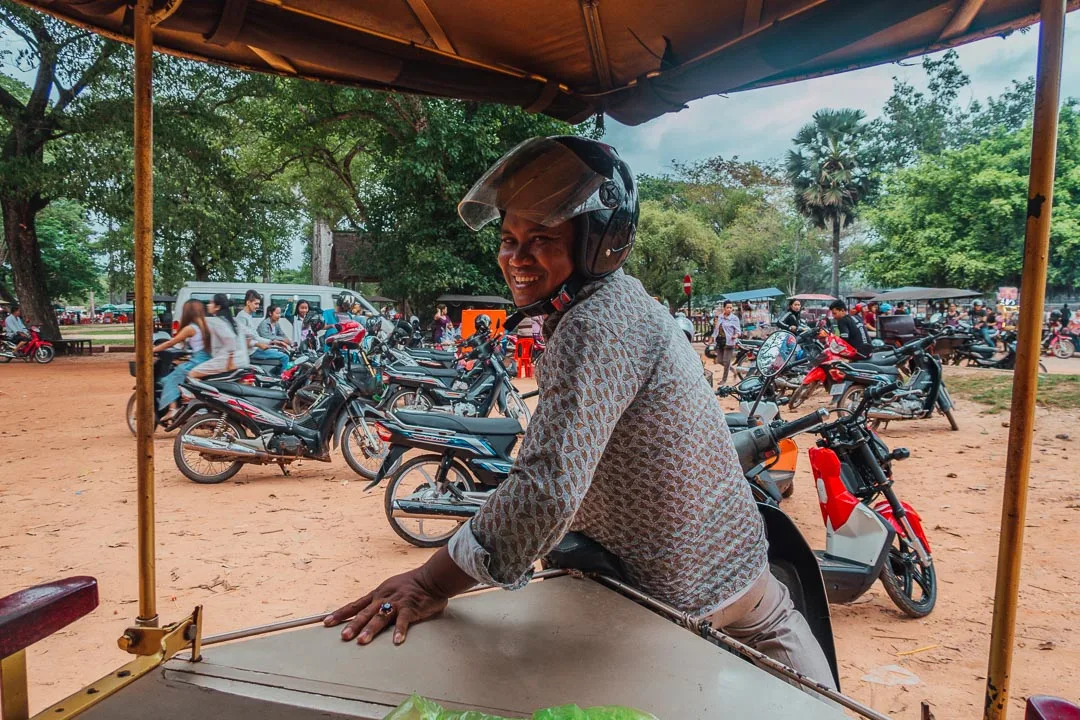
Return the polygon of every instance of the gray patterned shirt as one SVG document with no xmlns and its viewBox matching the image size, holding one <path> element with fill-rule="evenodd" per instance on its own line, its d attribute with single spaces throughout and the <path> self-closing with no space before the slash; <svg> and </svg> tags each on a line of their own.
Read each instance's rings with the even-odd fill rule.
<svg viewBox="0 0 1080 720">
<path fill-rule="evenodd" d="M 746 588 L 766 568 L 767 556 L 763 525 L 737 459 L 721 408 L 703 378 L 700 360 L 663 306 L 649 297 L 639 282 L 621 271 L 584 287 L 570 310 L 552 315 L 545 324 L 546 350 L 536 367 L 540 399 L 509 477 L 452 539 L 449 549 L 454 561 L 475 580 L 513 589 L 523 586 L 531 576 L 533 564 L 572 530 L 585 534 L 622 559 L 634 586 L 687 612 L 706 615 Z"/>
</svg>

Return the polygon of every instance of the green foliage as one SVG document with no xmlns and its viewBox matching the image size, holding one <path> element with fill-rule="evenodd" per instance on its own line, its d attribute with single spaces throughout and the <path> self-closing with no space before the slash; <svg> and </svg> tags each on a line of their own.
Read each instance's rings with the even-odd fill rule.
<svg viewBox="0 0 1080 720">
<path fill-rule="evenodd" d="M 897 171 L 887 178 L 883 195 L 866 217 L 881 240 L 868 248 L 859 266 L 871 281 L 888 286 L 906 285 L 955 286 L 987 290 L 1003 285 L 1017 285 L 1020 277 L 1025 224 L 1031 126 L 1008 133 L 998 133 L 973 145 L 935 155 L 925 155 L 915 166 Z M 1051 242 L 1050 285 L 1062 288 L 1080 287 L 1080 113 L 1073 103 L 1061 109 Z"/>
<path fill-rule="evenodd" d="M 803 125 L 793 140 L 796 148 L 788 153 L 787 170 L 794 192 L 795 208 L 817 227 L 832 229 L 832 294 L 838 297 L 841 256 L 840 230 L 854 221 L 858 206 L 872 190 L 872 158 L 868 145 L 868 127 L 863 121 L 864 115 L 860 110 L 844 109 L 822 109 L 814 114 L 813 122 Z"/>
<path fill-rule="evenodd" d="M 392 94 L 290 80 L 275 80 L 274 92 L 249 107 L 249 118 L 261 135 L 264 162 L 288 166 L 312 214 L 362 231 L 371 244 L 371 255 L 353 261 L 370 264 L 369 274 L 380 277 L 383 292 L 424 307 L 442 292 L 501 294 L 506 290 L 496 263 L 498 240 L 495 227 L 474 234 L 457 218 L 456 205 L 470 187 L 494 161 L 522 140 L 534 136 L 572 133 L 574 128 L 543 116 L 526 113 L 518 108 Z"/>
<path fill-rule="evenodd" d="M 635 245 L 627 260 L 626 270 L 640 280 L 647 291 L 674 307 L 686 302 L 682 284 L 684 275 L 689 274 L 694 278 L 694 293 L 706 295 L 713 294 L 726 289 L 730 277 L 731 263 L 716 233 L 694 214 L 665 207 L 658 201 L 648 200 L 642 203 Z"/>
</svg>

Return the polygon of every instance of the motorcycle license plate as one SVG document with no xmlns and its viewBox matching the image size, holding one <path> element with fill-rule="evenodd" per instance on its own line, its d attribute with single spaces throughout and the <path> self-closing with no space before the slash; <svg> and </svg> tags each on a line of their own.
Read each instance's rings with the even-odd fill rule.
<svg viewBox="0 0 1080 720">
<path fill-rule="evenodd" d="M 842 395 L 845 389 L 845 385 L 838 383 L 834 384 L 830 390 L 830 396 L 838 396 Z"/>
</svg>

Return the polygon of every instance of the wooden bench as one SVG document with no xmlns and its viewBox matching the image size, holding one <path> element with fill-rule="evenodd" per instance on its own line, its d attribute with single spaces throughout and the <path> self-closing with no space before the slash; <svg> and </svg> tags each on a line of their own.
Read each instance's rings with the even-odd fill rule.
<svg viewBox="0 0 1080 720">
<path fill-rule="evenodd" d="M 25 648 L 47 637 L 94 610 L 99 602 L 96 578 L 77 576 L 54 582 L 35 586 L 12 594 L 0 599 L 0 720 L 26 720 L 29 716 Z"/>
<path fill-rule="evenodd" d="M 74 355 L 74 354 L 83 355 L 93 355 L 92 337 L 68 337 L 51 341 L 59 354 Z"/>
</svg>

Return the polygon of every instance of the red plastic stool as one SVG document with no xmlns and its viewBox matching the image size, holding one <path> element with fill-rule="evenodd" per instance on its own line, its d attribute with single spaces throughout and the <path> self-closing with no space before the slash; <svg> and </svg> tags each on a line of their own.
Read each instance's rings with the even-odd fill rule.
<svg viewBox="0 0 1080 720">
<path fill-rule="evenodd" d="M 518 368 L 518 378 L 529 378 L 533 377 L 533 369 L 532 360 L 534 339 L 526 337 L 518 337 L 515 348 L 514 358 Z"/>
</svg>

